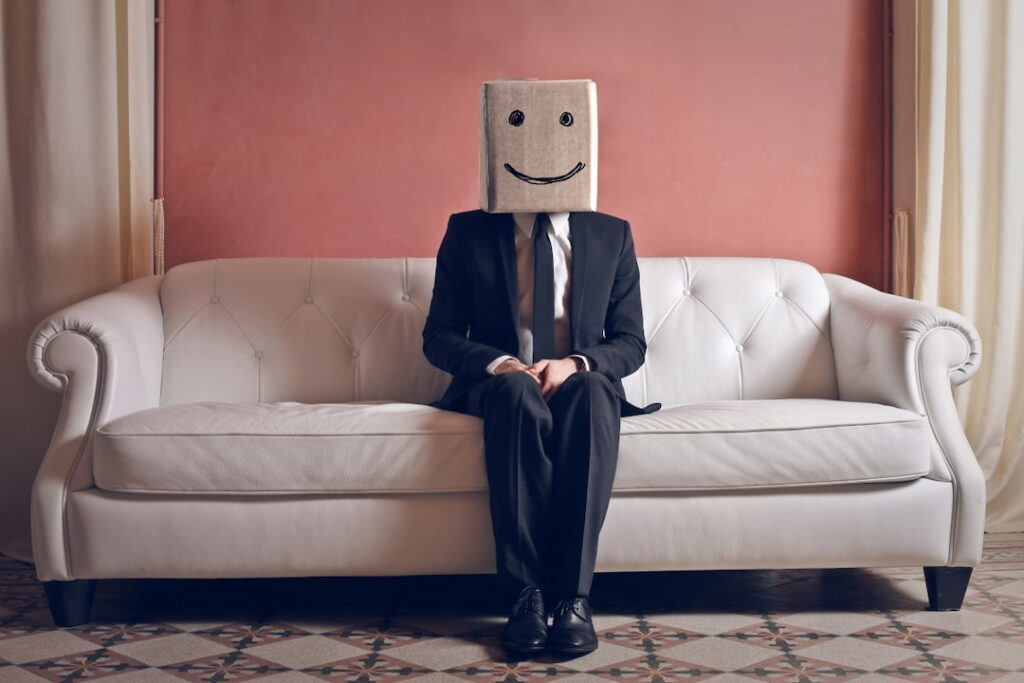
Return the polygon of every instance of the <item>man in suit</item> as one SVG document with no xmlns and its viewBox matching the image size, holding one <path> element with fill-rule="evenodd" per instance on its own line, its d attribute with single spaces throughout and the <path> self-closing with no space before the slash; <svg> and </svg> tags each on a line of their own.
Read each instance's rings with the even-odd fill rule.
<svg viewBox="0 0 1024 683">
<path fill-rule="evenodd" d="M 617 461 L 621 416 L 654 412 L 661 404 L 639 407 L 626 400 L 621 379 L 641 367 L 646 352 L 636 256 L 629 222 L 594 211 L 468 211 L 451 216 L 437 255 L 433 295 L 423 334 L 423 350 L 430 363 L 454 376 L 437 407 L 481 416 L 499 588 L 512 605 L 500 642 L 512 654 L 534 654 L 547 647 L 562 654 L 579 655 L 597 648 L 589 599 L 599 534 L 610 498 Z M 569 175 L 536 177 L 514 168 L 506 172 L 518 182 L 549 184 L 575 177 L 586 163 L 580 161 Z M 540 105 L 524 115 L 520 107 L 507 114 L 509 125 L 517 127 Z M 566 127 L 568 110 L 554 120 Z M 523 100 L 521 82 L 514 93 Z"/>
</svg>

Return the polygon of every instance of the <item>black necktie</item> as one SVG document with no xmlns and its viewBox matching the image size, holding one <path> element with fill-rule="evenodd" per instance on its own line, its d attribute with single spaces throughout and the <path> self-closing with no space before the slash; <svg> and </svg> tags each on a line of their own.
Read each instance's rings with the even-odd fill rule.
<svg viewBox="0 0 1024 683">
<path fill-rule="evenodd" d="M 535 221 L 533 238 L 534 250 L 533 341 L 533 358 L 535 362 L 542 358 L 555 358 L 554 339 L 554 283 L 552 251 L 547 227 L 550 223 L 550 217 L 545 213 L 538 213 Z"/>
</svg>

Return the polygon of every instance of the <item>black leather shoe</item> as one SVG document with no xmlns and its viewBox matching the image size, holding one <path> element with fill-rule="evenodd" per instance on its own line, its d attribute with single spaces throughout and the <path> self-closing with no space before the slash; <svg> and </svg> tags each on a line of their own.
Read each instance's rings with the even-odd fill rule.
<svg viewBox="0 0 1024 683">
<path fill-rule="evenodd" d="M 548 631 L 547 622 L 547 613 L 541 589 L 534 586 L 527 586 L 521 590 L 510 612 L 507 623 L 501 635 L 500 642 L 505 650 L 514 655 L 530 655 L 542 652 L 546 644 Z"/>
<path fill-rule="evenodd" d="M 598 646 L 598 639 L 593 626 L 590 602 L 588 596 L 575 596 L 571 598 L 559 600 L 551 611 L 552 622 L 548 635 L 548 648 L 553 652 L 572 655 L 581 655 L 594 651 Z"/>
</svg>

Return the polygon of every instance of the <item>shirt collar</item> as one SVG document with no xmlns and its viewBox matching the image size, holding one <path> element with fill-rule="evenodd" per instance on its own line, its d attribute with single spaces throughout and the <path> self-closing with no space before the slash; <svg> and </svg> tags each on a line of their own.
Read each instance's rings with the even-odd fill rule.
<svg viewBox="0 0 1024 683">
<path fill-rule="evenodd" d="M 531 238 L 536 217 L 538 212 L 515 212 L 513 216 L 516 226 L 527 238 Z M 547 212 L 557 236 L 567 236 L 569 232 L 569 212 Z"/>
</svg>

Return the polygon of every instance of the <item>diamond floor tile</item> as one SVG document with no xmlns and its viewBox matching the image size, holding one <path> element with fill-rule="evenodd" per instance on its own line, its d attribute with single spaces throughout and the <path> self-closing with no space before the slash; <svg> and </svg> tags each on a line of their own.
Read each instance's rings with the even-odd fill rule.
<svg viewBox="0 0 1024 683">
<path fill-rule="evenodd" d="M 847 635 L 852 633 L 888 623 L 888 619 L 885 615 L 876 613 L 868 614 L 853 612 L 819 611 L 810 610 L 781 615 L 776 618 L 777 623 L 838 635 Z"/>
<path fill-rule="evenodd" d="M 54 628 L 33 566 L 0 556 L 0 683 L 95 680 L 113 683 L 180 683 L 184 681 L 307 683 L 318 681 L 525 681 L 712 681 L 720 683 L 759 681 L 855 681 L 866 683 L 901 681 L 992 681 L 1024 683 L 1024 533 L 986 535 L 982 565 L 976 568 L 961 611 L 928 612 L 921 568 L 598 573 L 592 591 L 598 650 L 575 659 L 545 654 L 525 660 L 511 660 L 498 644 L 506 607 L 494 601 L 494 576 L 463 576 L 222 580 L 101 580 L 89 624 L 64 629 Z"/>
<path fill-rule="evenodd" d="M 464 680 L 521 681 L 540 679 L 547 681 L 565 679 L 577 673 L 574 669 L 569 668 L 560 664 L 528 660 L 503 660 L 483 659 L 447 669 L 446 672 Z"/>
<path fill-rule="evenodd" d="M 905 659 L 909 654 L 906 648 L 893 646 L 846 636 L 842 636 L 834 639 L 807 647 L 796 653 L 802 657 L 809 657 L 822 661 L 847 667 L 869 671 Z"/>
<path fill-rule="evenodd" d="M 609 666 L 595 669 L 588 672 L 602 678 L 613 680 L 663 681 L 667 683 L 678 681 L 705 681 L 718 677 L 722 672 L 713 668 L 655 654 L 647 654 Z"/>
<path fill-rule="evenodd" d="M 749 626 L 759 624 L 763 621 L 761 615 L 732 613 L 724 611 L 720 613 L 674 613 L 646 612 L 647 619 L 660 625 L 682 629 L 705 635 L 714 635 Z"/>
<path fill-rule="evenodd" d="M 950 657 L 941 657 L 931 653 L 923 653 L 913 658 L 879 669 L 879 673 L 883 673 L 904 680 L 929 681 L 992 681 L 1006 673 L 1004 669 L 994 669 Z"/>
<path fill-rule="evenodd" d="M 234 650 L 224 653 L 164 666 L 164 670 L 171 672 L 187 681 L 247 681 L 261 678 L 270 673 L 280 673 L 288 671 L 286 667 L 252 655 L 243 650 Z"/>
<path fill-rule="evenodd" d="M 186 633 L 179 633 L 165 637 L 112 646 L 108 650 L 129 656 L 151 666 L 160 666 L 178 663 L 200 657 L 228 653 L 234 651 L 231 647 L 194 634 Z"/>
<path fill-rule="evenodd" d="M 781 682 L 798 681 L 849 681 L 855 679 L 865 672 L 861 669 L 813 659 L 801 653 L 788 653 L 759 663 L 754 666 L 740 669 L 736 672 L 756 679 Z"/>
<path fill-rule="evenodd" d="M 761 623 L 719 634 L 720 638 L 726 638 L 737 642 L 755 644 L 763 646 L 768 645 L 782 652 L 790 652 L 836 638 L 836 635 L 822 630 L 796 626 L 777 621 L 770 617 L 766 617 Z"/>
<path fill-rule="evenodd" d="M 995 668 L 1002 668 L 1012 670 L 1024 667 L 1024 645 L 996 637 L 980 636 L 971 636 L 955 643 L 944 646 L 932 651 L 936 655 L 942 657 L 951 657 Z"/>
<path fill-rule="evenodd" d="M 147 668 L 146 664 L 107 649 L 99 649 L 56 657 L 47 657 L 37 661 L 21 663 L 21 668 L 32 672 L 49 681 L 59 681 L 102 678 L 119 673 L 135 673 Z"/>
<path fill-rule="evenodd" d="M 7 683 L 44 683 L 47 679 L 33 673 L 26 669 L 9 665 L 0 664 L 0 681 Z"/>
<path fill-rule="evenodd" d="M 722 672 L 733 671 L 776 656 L 778 652 L 767 642 L 762 645 L 744 644 L 731 639 L 719 637 L 708 637 L 696 641 L 660 650 L 659 655 L 702 665 Z"/>
<path fill-rule="evenodd" d="M 598 631 L 598 636 L 602 643 L 614 643 L 618 645 L 632 648 L 646 652 L 650 652 L 682 643 L 706 637 L 698 632 L 653 622 L 645 618 L 640 618 L 618 627 Z"/>
<path fill-rule="evenodd" d="M 1020 672 L 1012 672 L 993 679 L 995 683 L 1024 683 L 1024 673 Z"/>
<path fill-rule="evenodd" d="M 103 683 L 181 683 L 181 678 L 161 669 L 155 668 L 145 668 L 145 669 L 129 671 L 124 673 L 116 674 L 111 675 L 102 679 Z M 311 679 L 307 678 L 305 683 L 315 683 L 315 679 Z M 270 679 L 264 678 L 259 680 L 263 683 Z"/>
<path fill-rule="evenodd" d="M 54 629 L 34 633 L 15 638 L 11 638 L 0 641 L 0 661 L 18 664 L 35 660 L 44 657 L 56 657 L 88 651 L 96 649 L 94 644 L 70 632 Z"/>
<path fill-rule="evenodd" d="M 968 609 L 962 609 L 957 611 L 921 611 L 902 614 L 900 618 L 901 623 L 916 624 L 946 631 L 968 634 L 976 634 L 997 627 L 1015 623 L 1013 615 L 999 614 L 994 615 L 986 612 L 978 612 Z"/>
<path fill-rule="evenodd" d="M 420 675 L 432 673 L 430 668 L 404 661 L 383 653 L 371 652 L 334 662 L 304 669 L 306 673 L 327 680 L 378 681 L 410 680 Z"/>
<path fill-rule="evenodd" d="M 865 641 L 923 651 L 943 646 L 961 640 L 967 636 L 961 633 L 920 625 L 898 620 L 893 620 L 849 634 L 852 637 Z"/>
<path fill-rule="evenodd" d="M 335 639 L 318 635 L 307 636 L 277 641 L 245 649 L 247 653 L 284 666 L 289 669 L 302 669 L 358 655 L 369 654 L 366 650 Z"/>
<path fill-rule="evenodd" d="M 451 668 L 490 658 L 503 659 L 503 654 L 498 643 L 498 633 L 491 638 L 478 637 L 473 639 L 466 637 L 439 637 L 429 641 L 399 646 L 387 651 L 387 653 L 404 660 L 436 670 L 447 670 Z"/>
<path fill-rule="evenodd" d="M 352 626 L 323 632 L 323 635 L 365 650 L 379 650 L 436 638 L 439 634 L 430 630 L 413 626 L 388 618 L 384 618 L 357 624 Z"/>
</svg>

